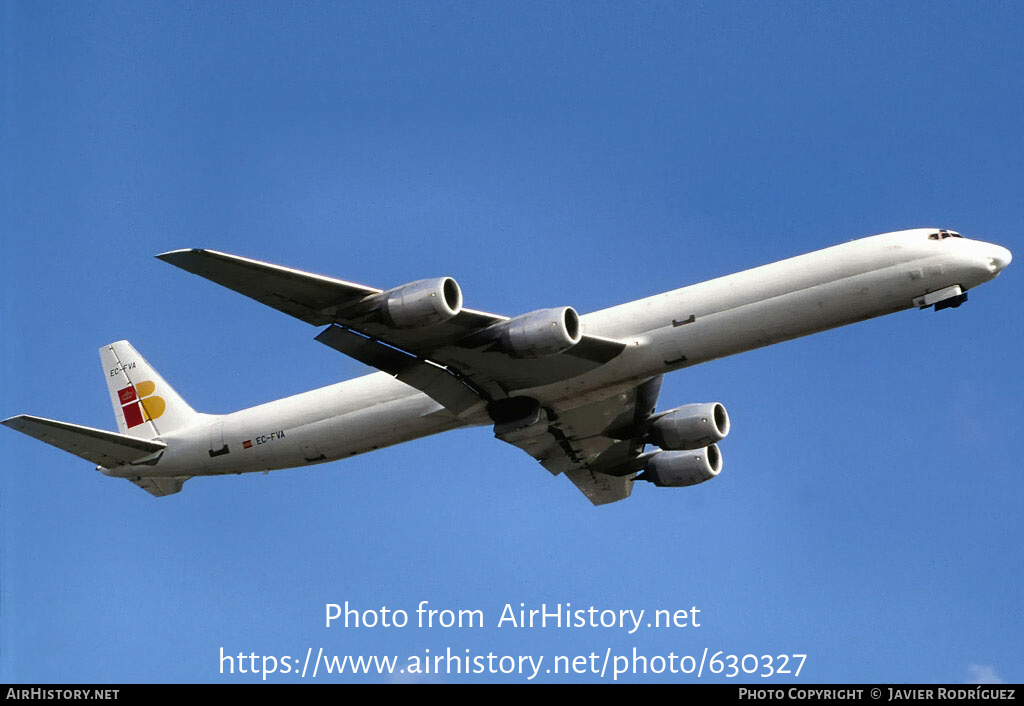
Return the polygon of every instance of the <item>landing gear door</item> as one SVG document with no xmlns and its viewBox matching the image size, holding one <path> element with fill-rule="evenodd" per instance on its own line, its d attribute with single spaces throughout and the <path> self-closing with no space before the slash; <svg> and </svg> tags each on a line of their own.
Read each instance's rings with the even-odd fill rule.
<svg viewBox="0 0 1024 706">
<path fill-rule="evenodd" d="M 305 461 L 309 462 L 313 462 L 326 460 L 326 458 L 313 441 L 301 443 L 301 450 Z"/>
</svg>

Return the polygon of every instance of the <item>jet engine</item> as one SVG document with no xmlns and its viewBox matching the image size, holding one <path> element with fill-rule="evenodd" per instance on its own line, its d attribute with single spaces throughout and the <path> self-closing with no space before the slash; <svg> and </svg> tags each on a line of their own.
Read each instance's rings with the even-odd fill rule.
<svg viewBox="0 0 1024 706">
<path fill-rule="evenodd" d="M 582 338 L 578 314 L 572 307 L 559 307 L 534 311 L 514 318 L 505 324 L 501 337 L 502 345 L 512 354 L 521 358 L 537 358 L 561 353 L 575 346 Z"/>
<path fill-rule="evenodd" d="M 421 280 L 392 289 L 374 297 L 381 312 L 388 323 L 396 328 L 417 328 L 442 323 L 456 316 L 462 309 L 462 293 L 456 281 L 450 277 Z"/>
<path fill-rule="evenodd" d="M 717 445 L 712 444 L 706 448 L 692 451 L 658 451 L 647 463 L 644 471 L 634 479 L 651 482 L 660 487 L 679 487 L 695 485 L 714 478 L 720 473 L 722 466 L 722 457 Z"/>
<path fill-rule="evenodd" d="M 729 433 L 730 423 L 728 415 L 723 405 L 717 403 L 701 403 L 686 405 L 658 415 L 648 429 L 648 440 L 663 449 L 674 450 L 691 450 L 705 447 L 721 440 Z"/>
</svg>

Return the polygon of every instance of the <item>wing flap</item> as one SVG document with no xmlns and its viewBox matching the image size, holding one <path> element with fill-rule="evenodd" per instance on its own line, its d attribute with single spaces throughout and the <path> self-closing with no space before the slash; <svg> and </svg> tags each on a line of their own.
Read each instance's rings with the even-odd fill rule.
<svg viewBox="0 0 1024 706">
<path fill-rule="evenodd" d="M 637 387 L 599 401 L 553 415 L 548 413 L 539 430 L 528 429 L 525 434 L 497 437 L 522 449 L 539 461 L 543 467 L 555 475 L 564 473 L 575 486 L 595 505 L 603 505 L 627 498 L 632 491 L 633 479 L 645 462 L 644 442 L 639 432 L 641 424 L 654 410 L 662 381 L 660 376 L 646 381 Z"/>
<path fill-rule="evenodd" d="M 608 475 L 585 468 L 580 468 L 567 471 L 566 475 L 587 498 L 596 506 L 604 505 L 628 498 L 631 493 L 633 485 L 633 475 L 621 477 Z"/>
<path fill-rule="evenodd" d="M 0 422 L 6 426 L 80 457 L 97 465 L 109 468 L 138 462 L 166 449 L 166 444 L 84 426 L 27 415 L 19 415 Z"/>
</svg>

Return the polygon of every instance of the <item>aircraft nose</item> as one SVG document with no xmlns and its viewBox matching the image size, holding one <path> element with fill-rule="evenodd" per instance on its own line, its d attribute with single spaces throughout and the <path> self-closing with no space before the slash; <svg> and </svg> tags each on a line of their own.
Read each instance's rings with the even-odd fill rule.
<svg viewBox="0 0 1024 706">
<path fill-rule="evenodd" d="M 997 274 L 1010 264 L 1012 257 L 1011 252 L 1006 248 L 999 246 L 993 246 L 993 250 L 989 254 L 989 269 L 993 274 Z"/>
</svg>

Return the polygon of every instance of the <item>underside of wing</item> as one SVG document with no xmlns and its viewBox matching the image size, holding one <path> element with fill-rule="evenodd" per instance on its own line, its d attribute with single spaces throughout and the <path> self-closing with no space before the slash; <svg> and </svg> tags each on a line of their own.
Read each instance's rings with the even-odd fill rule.
<svg viewBox="0 0 1024 706">
<path fill-rule="evenodd" d="M 157 255 L 161 259 L 314 325 L 331 325 L 317 339 L 361 361 L 388 372 L 423 391 L 459 415 L 474 404 L 508 397 L 518 390 L 537 387 L 582 375 L 603 365 L 623 351 L 624 343 L 580 333 L 578 316 L 568 307 L 533 312 L 514 319 L 463 308 L 461 291 L 453 279 L 445 277 L 411 283 L 386 291 L 210 250 L 186 249 Z M 443 379 L 439 370 L 458 382 Z"/>
<path fill-rule="evenodd" d="M 565 473 L 595 505 L 628 498 L 645 442 L 621 433 L 652 412 L 660 385 L 660 377 L 610 398 L 556 414 L 525 395 L 524 391 L 584 375 L 615 359 L 625 348 L 622 342 L 582 333 L 579 317 L 571 307 L 545 309 L 511 318 L 463 308 L 461 291 L 451 277 L 422 280 L 385 291 L 210 250 L 177 250 L 157 256 L 162 260 L 227 287 L 313 325 L 326 326 L 317 340 L 355 359 L 386 372 L 426 394 L 462 419 L 485 410 L 495 423 L 496 437 L 525 449 L 554 474 Z"/>
<path fill-rule="evenodd" d="M 331 326 L 316 336 L 317 340 L 361 362 L 393 375 L 401 381 L 422 391 L 457 416 L 461 416 L 485 404 L 486 394 L 448 368 L 423 358 L 412 355 L 340 326 Z"/>
<path fill-rule="evenodd" d="M 313 325 L 325 325 L 332 322 L 331 308 L 356 302 L 381 291 L 377 289 L 211 250 L 197 249 L 182 249 L 161 254 L 156 257 L 185 270 L 203 277 Z"/>
<path fill-rule="evenodd" d="M 594 403 L 555 414 L 546 410 L 533 425 L 520 429 L 504 430 L 496 427 L 496 437 L 522 449 L 538 460 L 552 474 L 565 474 L 595 506 L 626 499 L 632 491 L 633 479 L 642 466 L 645 444 L 642 438 L 629 432 L 654 411 L 662 380 L 659 375 L 633 389 Z"/>
<path fill-rule="evenodd" d="M 583 468 L 568 471 L 566 475 L 589 500 L 596 506 L 607 504 L 628 498 L 631 493 L 634 482 L 634 475 L 624 476 L 612 476 Z"/>
<path fill-rule="evenodd" d="M 84 426 L 27 415 L 19 415 L 2 421 L 4 425 L 105 468 L 111 468 L 145 461 L 149 457 L 155 457 L 166 448 L 166 444 Z"/>
</svg>

